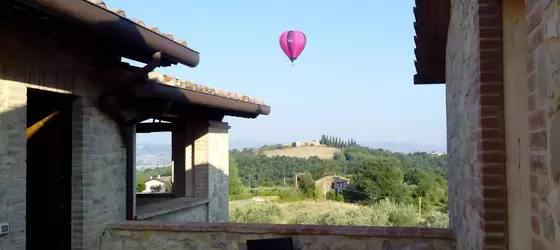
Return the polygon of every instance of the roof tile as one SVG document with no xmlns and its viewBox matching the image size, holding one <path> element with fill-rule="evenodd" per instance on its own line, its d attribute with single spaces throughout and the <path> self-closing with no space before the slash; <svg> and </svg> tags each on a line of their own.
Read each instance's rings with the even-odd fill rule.
<svg viewBox="0 0 560 250">
<path fill-rule="evenodd" d="M 99 7 L 116 14 L 129 20 L 137 24 L 138 25 L 150 30 L 160 35 L 165 37 L 170 40 L 185 47 L 187 47 L 187 43 L 186 41 L 174 38 L 173 35 L 169 34 L 163 33 L 156 27 L 146 25 L 143 21 L 136 19 L 128 18 L 125 12 L 125 11 L 118 9 L 108 8 L 104 1 L 97 0 L 83 0 L 92 3 Z"/>
<path fill-rule="evenodd" d="M 243 95 L 221 90 L 206 86 L 197 84 L 190 81 L 186 81 L 174 78 L 166 75 L 159 72 L 150 72 L 148 76 L 151 81 L 158 83 L 180 88 L 191 90 L 208 94 L 227 98 L 235 100 L 247 102 L 261 105 L 265 105 L 264 101 L 258 99 Z"/>
</svg>

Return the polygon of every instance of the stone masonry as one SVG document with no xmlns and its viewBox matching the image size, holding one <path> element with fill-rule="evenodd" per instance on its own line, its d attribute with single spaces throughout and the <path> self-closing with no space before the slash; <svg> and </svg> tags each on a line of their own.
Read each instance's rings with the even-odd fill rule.
<svg viewBox="0 0 560 250">
<path fill-rule="evenodd" d="M 229 138 L 229 134 L 228 133 L 229 127 L 228 123 L 210 121 L 208 128 L 208 145 L 207 149 L 210 174 L 208 182 L 200 182 L 210 186 L 209 191 L 210 201 L 208 205 L 208 222 L 225 222 L 229 221 Z M 196 151 L 197 155 L 200 152 Z"/>
<path fill-rule="evenodd" d="M 141 222 L 137 223 L 130 222 L 110 225 L 104 233 L 100 250 L 144 250 L 153 249 L 184 250 L 207 249 L 240 250 L 247 249 L 247 240 L 292 237 L 295 249 L 320 250 L 349 249 L 356 250 L 377 249 L 390 250 L 451 250 L 455 249 L 454 235 L 447 229 L 407 228 L 362 227 L 302 225 L 277 225 L 255 224 L 217 223 L 192 223 L 186 224 L 166 223 L 158 224 Z"/>
<path fill-rule="evenodd" d="M 0 238 L 0 245 L 5 249 L 25 249 L 25 212 L 26 166 L 25 162 L 26 158 L 25 137 L 26 110 L 25 108 L 26 98 L 26 88 L 16 83 L 4 81 L 0 79 L 0 132 L 0 173 L 0 208 L 0 221 L 10 221 L 13 233 Z"/>
<path fill-rule="evenodd" d="M 448 40 L 446 71 L 446 94 L 449 167 L 449 189 L 450 225 L 456 234 L 458 249 L 483 249 L 491 247 L 502 250 L 506 243 L 506 217 L 504 119 L 502 70 L 501 6 L 498 0 L 469 0 L 463 1 L 453 0 Z"/>
<path fill-rule="evenodd" d="M 528 34 L 527 41 L 528 47 L 527 54 L 527 79 L 529 107 L 528 121 L 529 125 L 530 161 L 530 186 L 532 194 L 531 201 L 531 226 L 533 234 L 532 241 L 533 249 L 560 249 L 560 117 L 559 113 L 560 101 L 560 6 L 558 1 L 544 0 L 527 0 L 525 6 Z"/>
<path fill-rule="evenodd" d="M 41 24 L 17 15 L 11 18 L 20 24 L 16 27 L 3 22 L 0 27 L 0 45 L 3 49 L 0 59 L 0 207 L 0 222 L 10 222 L 11 231 L 8 235 L 0 237 L 0 250 L 25 249 L 26 162 L 26 88 L 32 88 L 78 96 L 72 107 L 72 151 L 72 249 L 98 249 L 100 236 L 107 222 L 125 220 L 126 201 L 125 150 L 116 123 L 97 108 L 95 102 L 99 93 L 115 83 L 107 72 L 112 72 L 111 66 L 119 62 L 120 58 L 109 57 L 97 45 L 78 38 L 66 39 L 54 33 L 42 30 Z M 183 220 L 187 218 L 192 221 L 227 221 L 229 217 L 228 204 L 228 124 L 223 122 L 207 121 L 199 126 L 205 134 L 195 141 L 194 180 L 196 196 L 208 200 L 203 206 L 186 207 L 173 213 L 152 218 L 156 220 Z"/>
<path fill-rule="evenodd" d="M 149 195 L 138 197 L 142 204 L 138 210 L 138 217 L 143 220 L 158 221 L 177 221 L 190 222 L 194 221 L 219 222 L 229 221 L 229 188 L 228 181 L 229 159 L 228 124 L 224 122 L 212 121 L 200 119 L 188 119 L 181 130 L 173 131 L 172 136 L 172 144 L 174 176 L 174 188 L 173 192 L 178 198 L 174 198 L 181 201 L 173 201 L 173 198 L 162 199 L 158 202 Z"/>
<path fill-rule="evenodd" d="M 14 15 L 13 20 L 19 23 L 17 27 L 6 22 L 2 22 L 0 45 L 3 49 L 0 58 L 0 142 L 0 211 L 0 221 L 10 222 L 11 228 L 10 234 L 0 237 L 0 249 L 25 249 L 26 142 L 25 138 L 26 122 L 26 88 L 34 88 L 62 93 L 70 93 L 80 96 L 74 103 L 73 110 L 72 227 L 72 249 L 94 249 L 99 243 L 99 236 L 106 222 L 123 219 L 125 211 L 125 156 L 116 125 L 95 107 L 91 100 L 108 84 L 95 78 L 97 67 L 112 61 L 88 42 L 81 43 L 69 42 L 52 33 L 43 32 L 37 29 L 39 24 Z"/>
</svg>

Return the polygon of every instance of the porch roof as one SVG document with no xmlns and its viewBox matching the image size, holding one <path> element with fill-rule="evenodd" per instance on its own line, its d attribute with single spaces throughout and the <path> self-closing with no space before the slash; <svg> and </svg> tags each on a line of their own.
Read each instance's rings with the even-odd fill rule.
<svg viewBox="0 0 560 250">
<path fill-rule="evenodd" d="M 244 95 L 217 89 L 192 82 L 178 79 L 158 72 L 150 72 L 148 75 L 148 80 L 156 84 L 152 91 L 153 97 L 159 97 L 171 100 L 178 103 L 191 104 L 210 108 L 220 110 L 223 115 L 235 116 L 249 118 L 254 118 L 260 115 L 268 115 L 270 112 L 270 106 L 265 105 L 264 101 Z"/>
<path fill-rule="evenodd" d="M 168 66 L 172 64 L 180 63 L 190 67 L 196 67 L 199 62 L 199 53 L 187 47 L 186 41 L 175 38 L 173 35 L 161 32 L 157 27 L 152 27 L 145 24 L 140 20 L 129 18 L 123 10 L 115 9 L 109 9 L 103 1 L 95 0 L 16 0 L 12 3 L 18 3 L 37 10 L 52 17 L 56 17 L 65 22 L 76 24 L 87 30 L 106 38 L 110 40 L 114 51 L 118 51 L 119 55 L 141 62 L 146 63 L 150 62 L 153 54 L 158 51 L 162 53 L 161 66 Z"/>
<path fill-rule="evenodd" d="M 416 59 L 415 66 L 417 74 L 414 75 L 414 84 L 438 84 L 445 83 L 445 75 L 446 49 L 451 6 L 450 5 L 450 0 L 415 0 L 416 5 L 414 9 L 415 22 L 414 23 L 415 35 L 414 39 L 416 48 L 414 50 Z"/>
</svg>

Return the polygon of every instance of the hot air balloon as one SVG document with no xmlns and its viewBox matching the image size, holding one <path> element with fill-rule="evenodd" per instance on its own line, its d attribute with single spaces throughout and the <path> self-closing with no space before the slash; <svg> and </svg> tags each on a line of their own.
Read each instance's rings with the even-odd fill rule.
<svg viewBox="0 0 560 250">
<path fill-rule="evenodd" d="M 281 34 L 280 39 L 280 46 L 283 51 L 286 55 L 291 61 L 293 67 L 293 62 L 297 59 L 304 49 L 306 45 L 306 38 L 305 34 L 299 31 L 294 30 L 290 30 L 285 32 Z"/>
</svg>

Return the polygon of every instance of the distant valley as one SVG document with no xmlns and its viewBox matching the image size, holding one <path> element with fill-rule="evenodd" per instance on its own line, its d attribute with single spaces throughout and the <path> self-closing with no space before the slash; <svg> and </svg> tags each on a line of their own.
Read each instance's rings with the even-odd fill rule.
<svg viewBox="0 0 560 250">
<path fill-rule="evenodd" d="M 171 165 L 171 145 L 160 144 L 156 144 L 138 143 L 136 147 L 136 169 L 145 169 Z"/>
<path fill-rule="evenodd" d="M 138 142 L 137 145 L 136 164 L 136 168 L 140 170 L 171 165 L 171 145 L 167 144 L 154 144 L 143 142 Z M 416 152 L 446 152 L 445 146 L 424 145 L 409 143 L 383 142 L 378 143 L 361 143 L 361 145 L 372 148 L 381 148 L 395 152 L 407 153 Z M 281 151 L 279 155 L 293 156 L 295 157 L 304 156 L 308 154 L 313 154 L 317 151 L 322 154 L 323 151 L 327 153 L 334 153 L 334 149 L 322 149 L 318 148 L 312 149 L 294 149 L 286 149 L 285 152 Z M 247 141 L 238 141 L 230 141 L 230 149 L 259 148 L 267 144 L 268 143 L 263 143 Z M 269 156 L 278 155 L 276 151 L 272 150 L 264 154 Z M 321 158 L 325 158 L 327 156 L 317 155 Z M 326 151 L 331 150 L 333 151 L 326 152 Z M 273 144 L 272 142 L 267 145 Z"/>
</svg>

